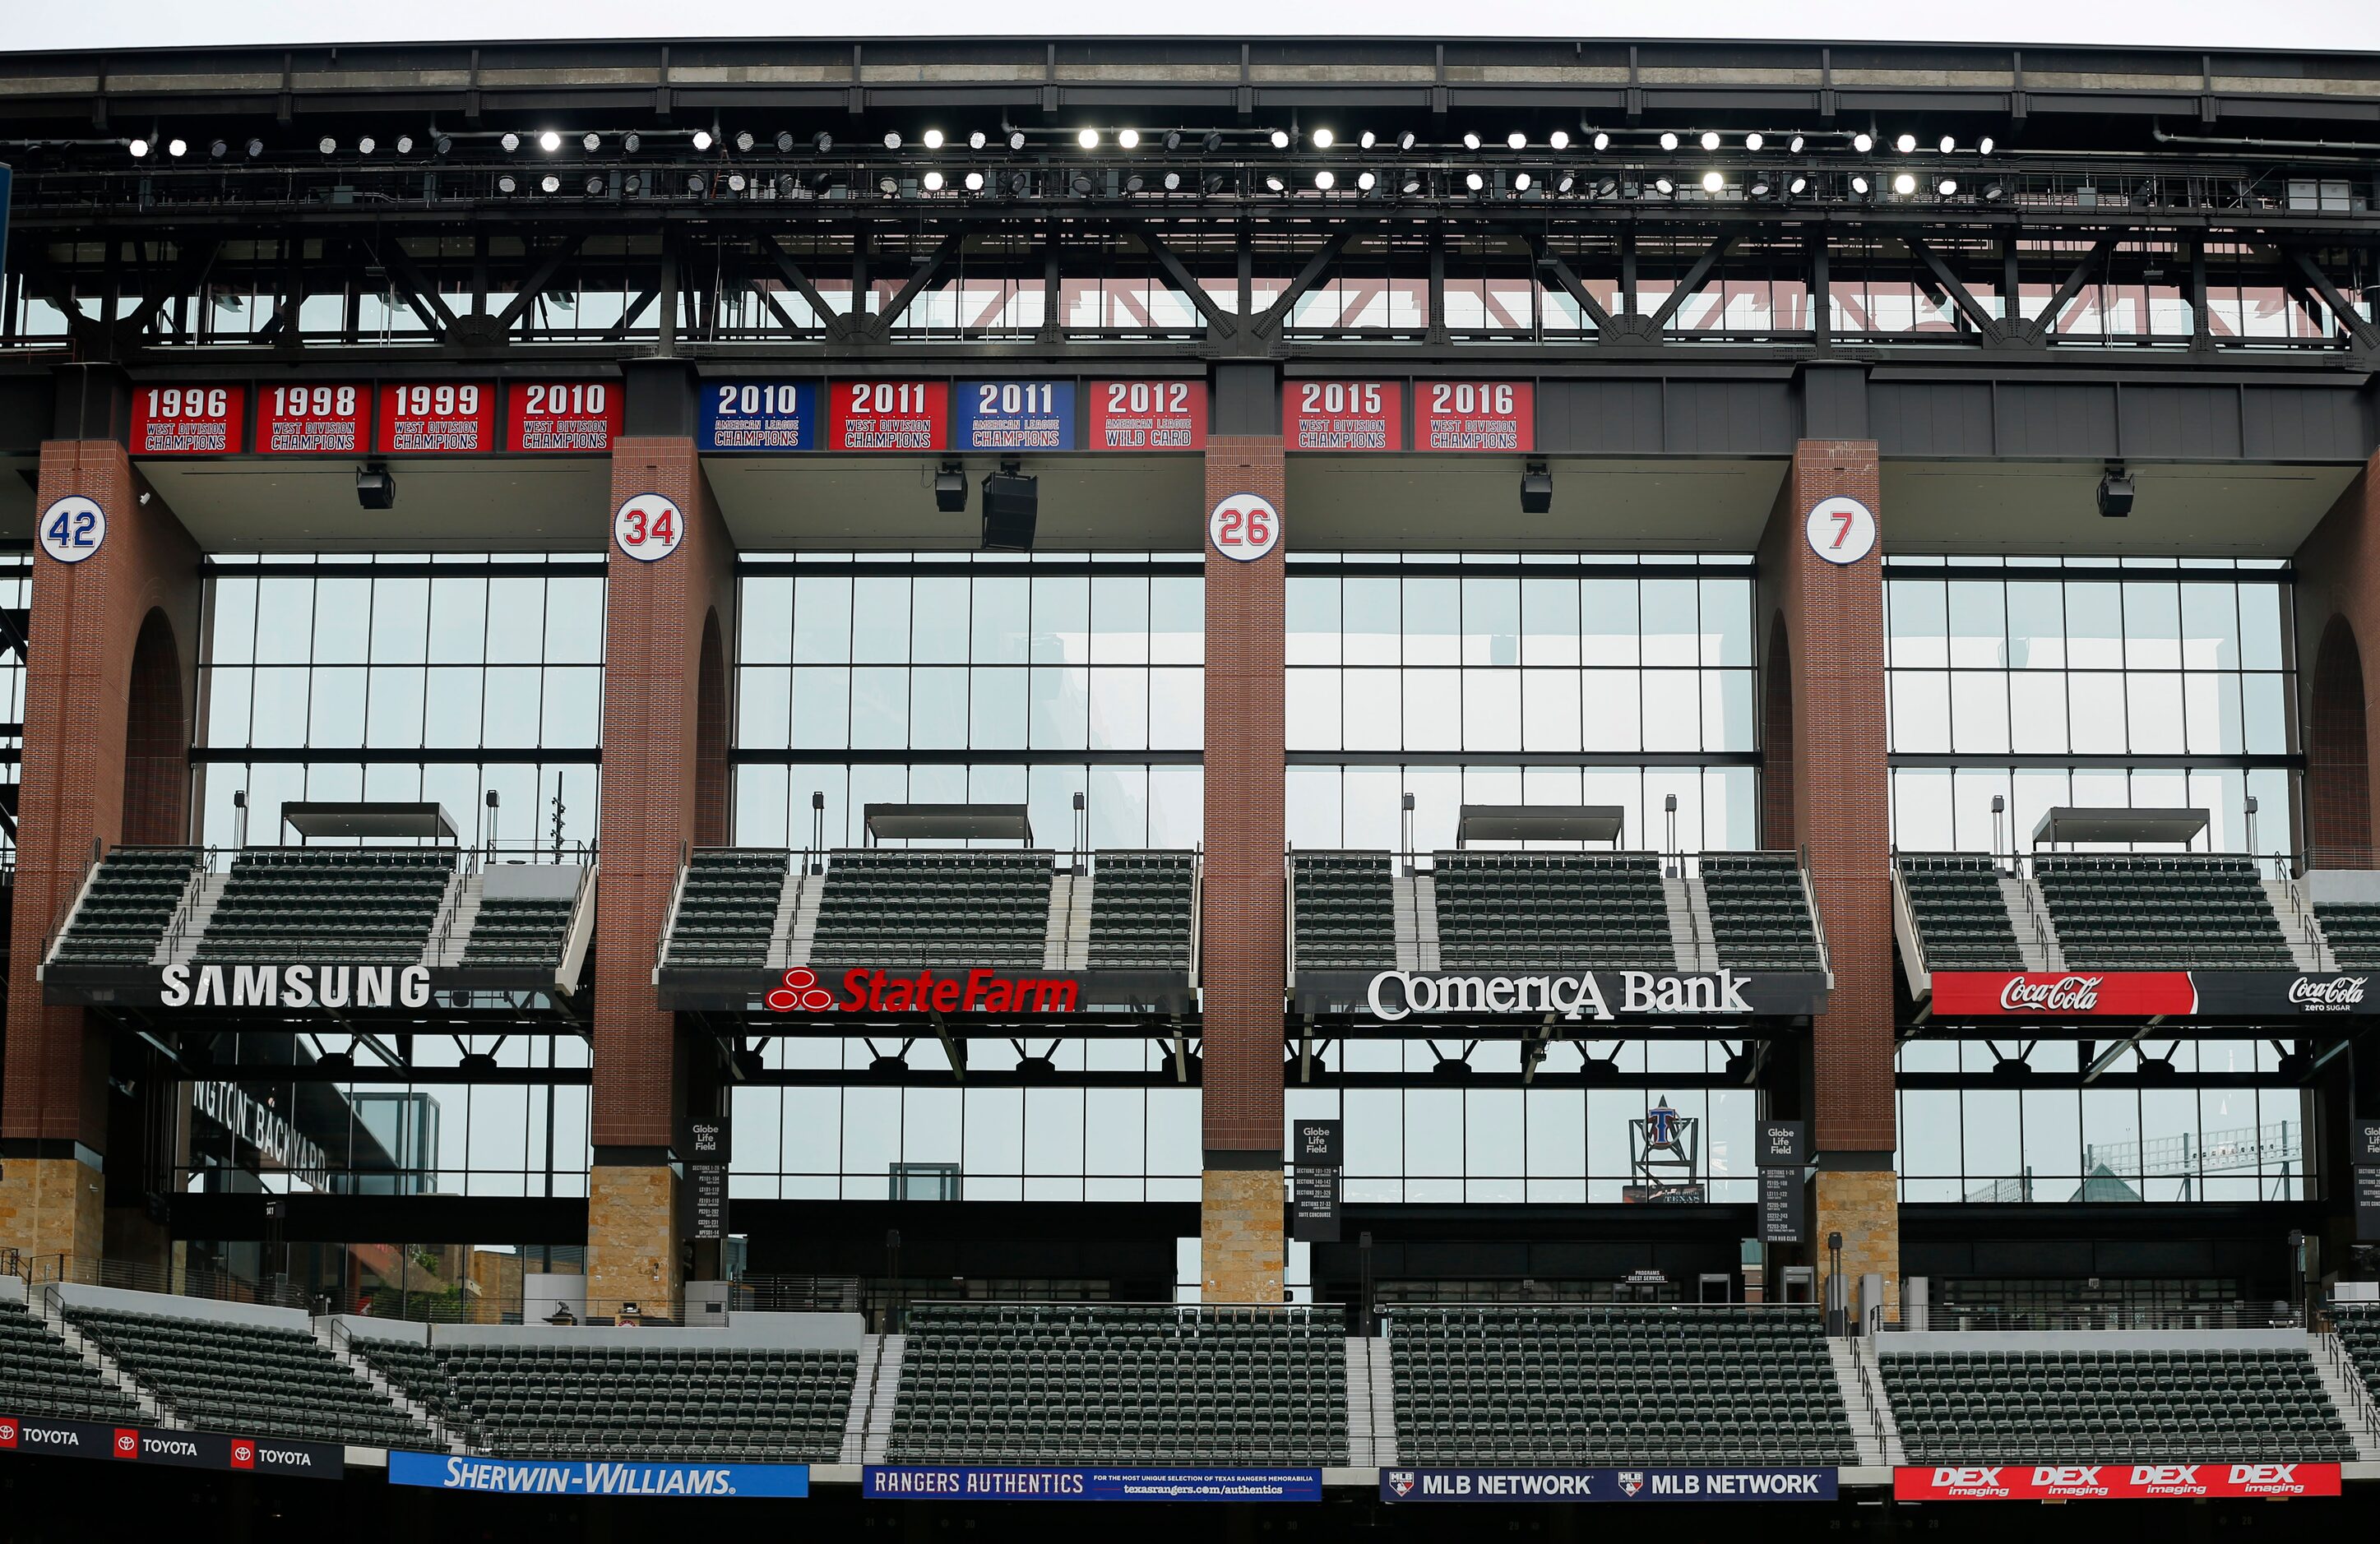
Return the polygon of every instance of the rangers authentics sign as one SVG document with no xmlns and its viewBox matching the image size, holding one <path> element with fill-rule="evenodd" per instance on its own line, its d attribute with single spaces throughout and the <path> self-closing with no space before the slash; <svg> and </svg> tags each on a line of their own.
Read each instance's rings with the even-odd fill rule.
<svg viewBox="0 0 2380 1544">
<path fill-rule="evenodd" d="M 1554 1015 L 1567 1021 L 1680 1018 L 1721 1019 L 1811 1012 L 1824 1000 L 1825 978 L 1820 972 L 1743 972 L 1724 969 L 1710 972 L 1603 971 L 1533 974 L 1385 971 L 1371 976 L 1364 998 L 1373 1017 L 1390 1023 L 1417 1016 Z"/>
<path fill-rule="evenodd" d="M 2341 1469 L 2337 1463 L 2201 1463 L 2034 1466 L 2022 1464 L 1895 1468 L 1894 1494 L 1900 1501 L 2066 1501 L 2099 1499 L 2275 1499 L 2340 1495 Z"/>
<path fill-rule="evenodd" d="M 1940 1016 L 2018 1016 L 2043 1018 L 2158 1016 L 2223 1018 L 2326 1014 L 2352 1016 L 2380 1015 L 2380 996 L 2369 973 L 2238 971 L 2072 971 L 2062 972 L 1941 971 L 1932 975 L 1933 1012 Z"/>
</svg>

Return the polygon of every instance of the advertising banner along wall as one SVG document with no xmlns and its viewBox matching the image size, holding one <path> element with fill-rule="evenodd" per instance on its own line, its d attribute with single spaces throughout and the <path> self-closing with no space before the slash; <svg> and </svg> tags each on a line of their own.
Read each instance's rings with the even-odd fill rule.
<svg viewBox="0 0 2380 1544">
<path fill-rule="evenodd" d="M 1320 1469 L 1035 1467 L 930 1465 L 869 1465 L 863 1471 L 862 1495 L 876 1500 L 1130 1502 L 1319 1502 L 1322 1483 Z"/>
<path fill-rule="evenodd" d="M 1655 1502 L 1831 1501 L 1838 1497 L 1838 1471 L 1832 1467 L 1591 1468 L 1523 1469 L 1453 1467 L 1388 1468 L 1380 1473 L 1380 1499 L 1386 1502 Z"/>
<path fill-rule="evenodd" d="M 716 1499 L 746 1497 L 802 1498 L 808 1495 L 809 1467 L 806 1465 L 668 1463 L 664 1462 L 504 1460 L 449 1454 L 393 1451 L 389 1454 L 389 1483 L 454 1490 L 556 1495 Z"/>
<path fill-rule="evenodd" d="M 339 1478 L 345 1472 L 345 1449 L 341 1445 L 276 1438 L 253 1438 L 225 1433 L 128 1427 L 51 1417 L 0 1415 L 0 1452 L 124 1461 L 215 1470 L 282 1474 L 311 1478 Z"/>
<path fill-rule="evenodd" d="M 1947 1501 L 2137 1499 L 2279 1498 L 2340 1495 L 2341 1469 L 2337 1463 L 2200 1463 L 2033 1466 L 2029 1464 L 1897 1467 L 1894 1473 L 1895 1499 L 1905 1501 Z"/>
<path fill-rule="evenodd" d="M 2098 1017 L 2283 1018 L 2311 1015 L 2380 1016 L 2380 995 L 2368 974 L 2271 971 L 2070 971 L 2062 972 L 1942 971 L 1932 975 L 1932 1007 L 1936 1017 L 2026 1017 L 2039 1019 Z"/>
</svg>

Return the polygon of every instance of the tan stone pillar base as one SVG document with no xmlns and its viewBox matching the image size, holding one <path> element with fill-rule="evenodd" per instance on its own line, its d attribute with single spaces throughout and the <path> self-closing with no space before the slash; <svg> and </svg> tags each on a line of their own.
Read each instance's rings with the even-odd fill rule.
<svg viewBox="0 0 2380 1544">
<path fill-rule="evenodd" d="M 667 1164 L 597 1165 L 590 1172 L 588 1217 L 587 1298 L 589 1314 L 613 1315 L 622 1302 L 636 1302 L 646 1319 L 676 1318 L 683 1288 L 676 1213 L 676 1176 Z"/>
<path fill-rule="evenodd" d="M 1201 1227 L 1202 1300 L 1212 1303 L 1277 1303 L 1282 1301 L 1285 1267 L 1283 1172 L 1276 1163 L 1270 1167 L 1208 1169 L 1203 1174 Z"/>
<path fill-rule="evenodd" d="M 102 1171 L 75 1157 L 30 1158 L 11 1157 L 0 1164 L 0 1250 L 16 1249 L 28 1262 L 44 1257 L 68 1256 L 95 1264 L 102 1258 L 104 1231 L 104 1188 Z"/>
<path fill-rule="evenodd" d="M 1856 1315 L 1860 1278 L 1870 1272 L 1883 1274 L 1887 1320 L 1897 1322 L 1900 1316 L 1900 1256 L 1897 1175 L 1890 1169 L 1820 1168 L 1816 1176 L 1813 1255 L 1821 1273 L 1820 1302 L 1825 1302 L 1823 1280 L 1829 1261 L 1826 1242 L 1831 1232 L 1842 1234 L 1842 1269 L 1847 1276 L 1845 1304 Z"/>
</svg>

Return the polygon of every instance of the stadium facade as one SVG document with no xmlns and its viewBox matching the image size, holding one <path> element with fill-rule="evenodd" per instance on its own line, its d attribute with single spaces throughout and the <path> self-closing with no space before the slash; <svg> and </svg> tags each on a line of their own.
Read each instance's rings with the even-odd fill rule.
<svg viewBox="0 0 2380 1544">
<path fill-rule="evenodd" d="M 1018 1303 L 1344 1304 L 1351 1329 L 1456 1306 L 1837 1302 L 1870 1325 L 2297 1321 L 2380 1275 L 2380 1073 L 2374 739 L 2360 652 L 2380 634 L 2380 54 L 1603 41 L 861 40 L 201 49 L 0 56 L 0 154 L 14 169 L 0 333 L 5 689 L 15 724 L 0 1246 L 33 1286 L 216 1293 L 410 1321 L 698 1320 L 712 1307 L 859 1310 L 872 1333 Z M 892 1449 L 941 1459 L 920 1413 Z"/>
</svg>

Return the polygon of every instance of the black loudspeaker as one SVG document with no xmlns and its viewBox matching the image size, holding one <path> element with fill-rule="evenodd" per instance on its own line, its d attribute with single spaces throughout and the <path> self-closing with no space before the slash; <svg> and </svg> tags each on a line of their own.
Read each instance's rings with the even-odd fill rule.
<svg viewBox="0 0 2380 1544">
<path fill-rule="evenodd" d="M 1038 513 L 1038 478 L 1005 469 L 987 475 L 982 485 L 982 549 L 989 550 L 1030 550 L 1034 544 Z"/>
</svg>

